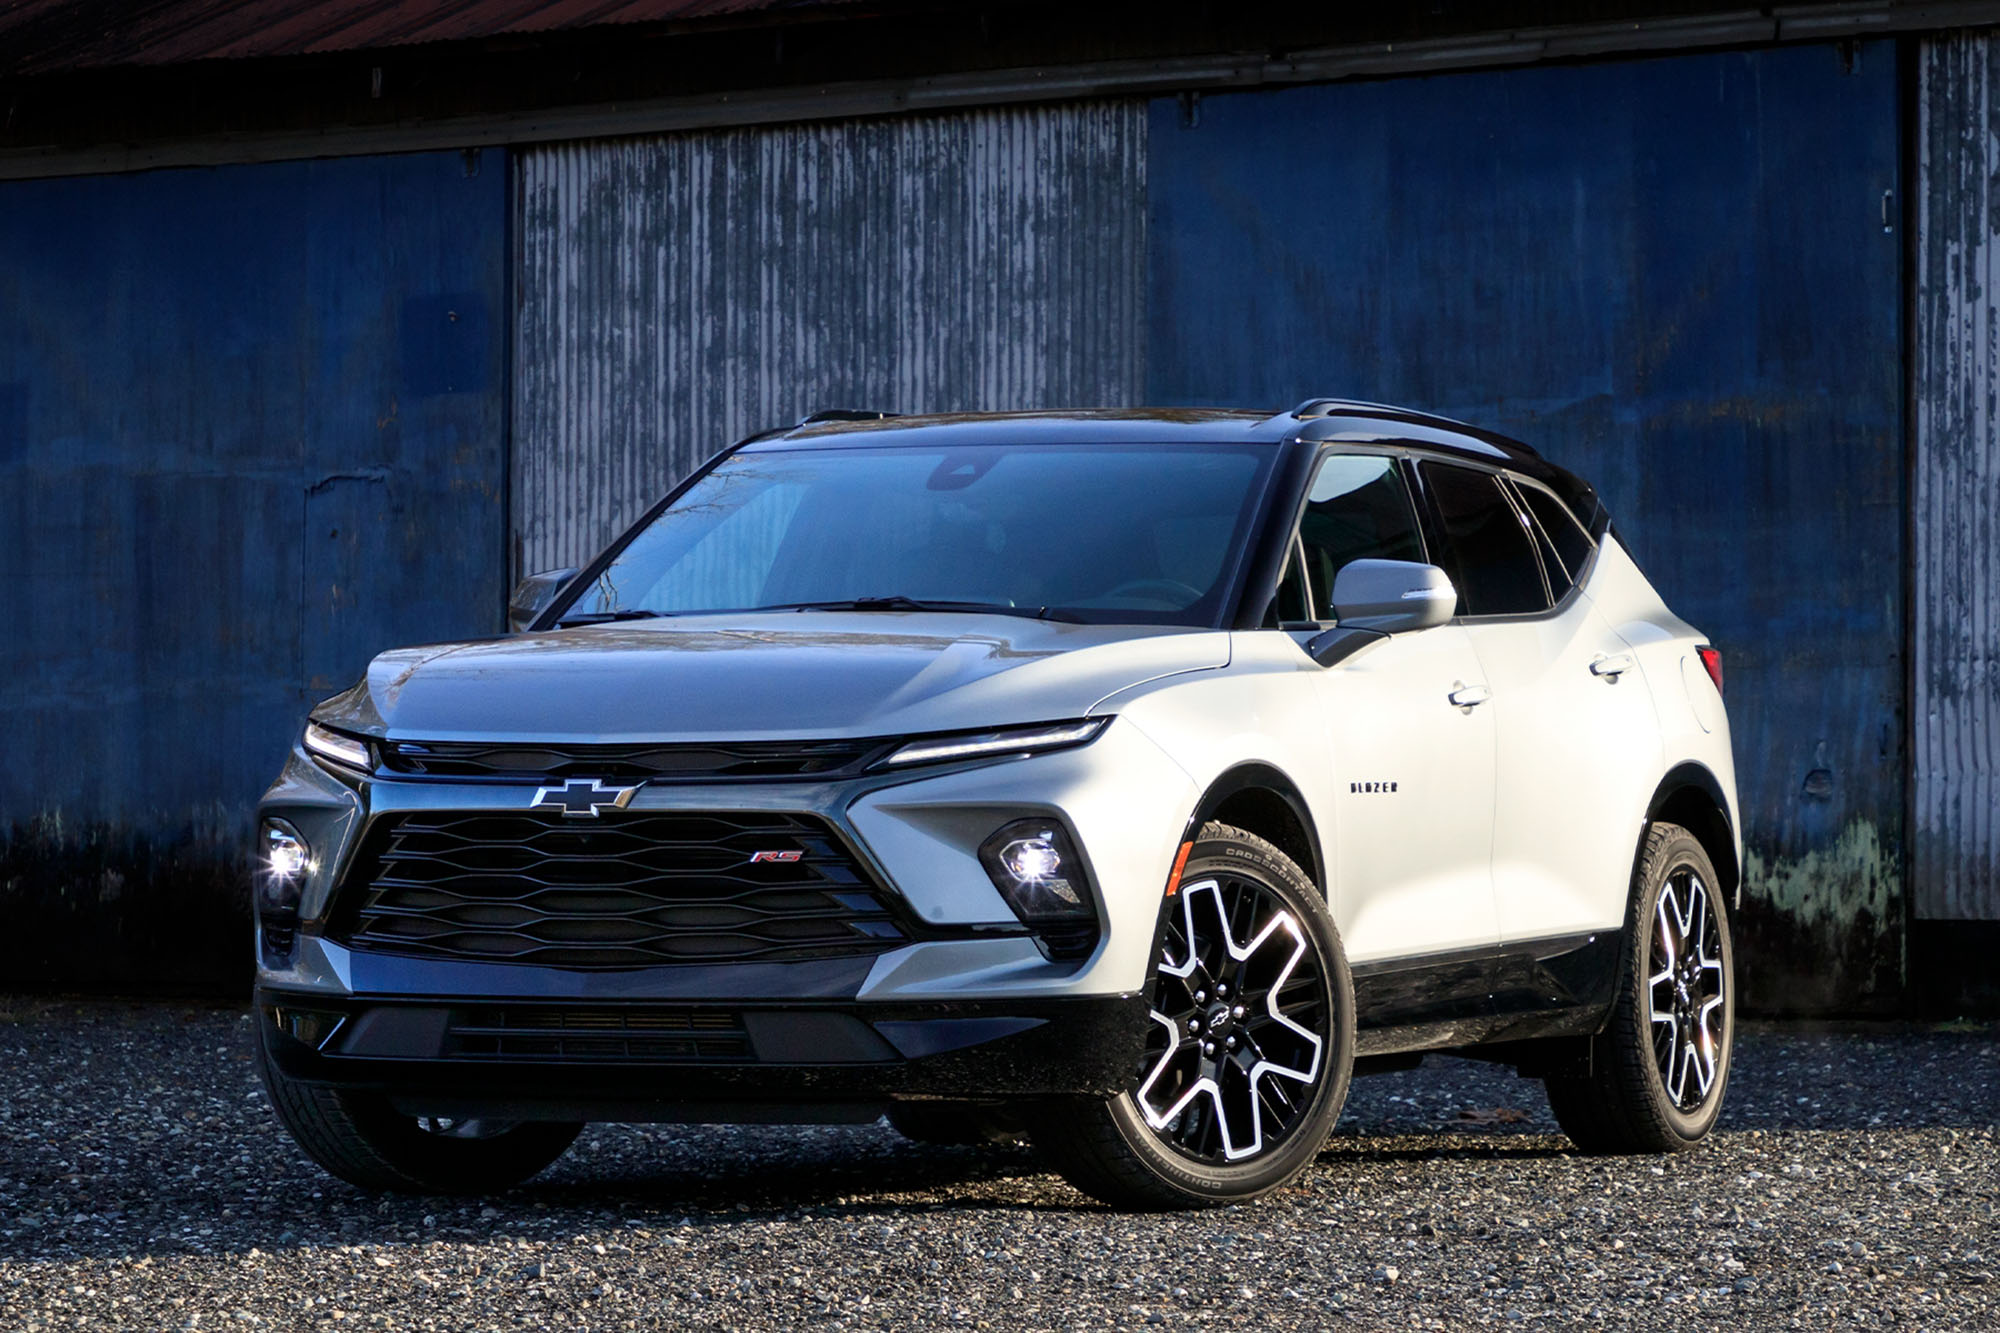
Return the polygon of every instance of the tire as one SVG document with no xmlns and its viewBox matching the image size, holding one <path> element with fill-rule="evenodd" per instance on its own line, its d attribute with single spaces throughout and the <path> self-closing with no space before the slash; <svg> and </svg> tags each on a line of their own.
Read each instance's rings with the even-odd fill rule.
<svg viewBox="0 0 2000 1333">
<path fill-rule="evenodd" d="M 1080 1099 L 1049 1107 L 1034 1121 L 1033 1142 L 1077 1189 L 1114 1207 L 1142 1209 L 1208 1207 L 1251 1200 L 1286 1185 L 1312 1165 L 1345 1101 L 1355 1046 L 1352 980 L 1337 930 L 1321 895 L 1306 874 L 1271 843 L 1232 826 L 1211 822 L 1200 830 L 1175 895 L 1163 902 L 1157 963 L 1148 981 L 1154 1026 L 1132 1090 L 1107 1100 Z"/>
<path fill-rule="evenodd" d="M 1650 828 L 1636 865 L 1623 960 L 1607 1027 L 1590 1042 L 1588 1071 L 1545 1078 L 1551 1109 L 1570 1139 L 1586 1153 L 1618 1154 L 1675 1152 L 1693 1149 L 1713 1128 L 1725 1098 L 1733 1044 L 1734 998 L 1733 956 L 1727 910 L 1712 861 L 1698 840 L 1681 826 L 1661 823 Z"/>
<path fill-rule="evenodd" d="M 478 1194 L 501 1191 L 525 1181 L 548 1167 L 566 1151 L 583 1127 L 578 1123 L 508 1122 L 419 1118 L 397 1113 L 383 1095 L 317 1087 L 291 1080 L 278 1069 L 269 1054 L 269 1027 L 260 1027 L 260 1062 L 263 1081 L 279 1119 L 305 1153 L 332 1174 L 365 1190 L 425 1194 Z"/>
<path fill-rule="evenodd" d="M 942 1146 L 983 1146 L 1016 1142 L 1025 1135 L 1014 1117 L 996 1108 L 972 1104 L 907 1102 L 893 1105 L 887 1116 L 889 1124 L 903 1137 L 917 1143 Z"/>
</svg>

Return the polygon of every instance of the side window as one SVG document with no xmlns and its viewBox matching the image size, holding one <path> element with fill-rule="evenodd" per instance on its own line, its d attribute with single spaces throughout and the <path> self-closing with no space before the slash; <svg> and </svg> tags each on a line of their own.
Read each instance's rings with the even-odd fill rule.
<svg viewBox="0 0 2000 1333">
<path fill-rule="evenodd" d="M 1443 529 L 1445 547 L 1437 561 L 1460 592 L 1460 614 L 1477 616 L 1538 613 L 1550 605 L 1538 554 L 1524 516 L 1514 507 L 1494 475 L 1468 468 L 1427 462 L 1421 464 L 1425 485 Z"/>
<path fill-rule="evenodd" d="M 1395 459 L 1381 455 L 1332 455 L 1323 460 L 1311 488 L 1300 526 L 1307 585 L 1311 592 L 1313 619 L 1332 619 L 1331 592 L 1338 571 L 1352 560 L 1368 558 L 1422 562 L 1425 556 L 1413 506 Z"/>
<path fill-rule="evenodd" d="M 1523 487 L 1510 477 L 1501 485 L 1527 530 L 1535 547 L 1546 581 L 1551 600 L 1558 603 L 1566 596 L 1572 582 L 1548 535 L 1527 509 L 1522 498 Z"/>
<path fill-rule="evenodd" d="M 1568 583 L 1576 582 L 1595 545 L 1568 508 L 1551 494 L 1532 484 L 1517 483 L 1515 488 L 1553 549 Z M 1558 567 L 1552 564 L 1548 570 L 1552 584 L 1558 581 Z"/>
</svg>

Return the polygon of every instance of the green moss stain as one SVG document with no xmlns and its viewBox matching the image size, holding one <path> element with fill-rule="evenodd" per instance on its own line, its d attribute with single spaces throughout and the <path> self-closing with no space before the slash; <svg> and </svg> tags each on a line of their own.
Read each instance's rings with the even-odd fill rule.
<svg viewBox="0 0 2000 1333">
<path fill-rule="evenodd" d="M 1871 820 L 1851 820 L 1831 843 L 1795 856 L 1780 856 L 1752 840 L 1746 848 L 1743 903 L 1739 921 L 1738 971 L 1746 1006 L 1756 1012 L 1788 1014 L 1861 1014 L 1894 1011 L 1901 1003 L 1903 884 L 1899 850 Z"/>
</svg>

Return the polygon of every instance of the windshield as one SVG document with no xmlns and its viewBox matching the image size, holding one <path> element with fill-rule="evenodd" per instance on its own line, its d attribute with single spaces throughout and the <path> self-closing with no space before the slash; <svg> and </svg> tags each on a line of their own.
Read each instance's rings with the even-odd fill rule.
<svg viewBox="0 0 2000 1333">
<path fill-rule="evenodd" d="M 1216 623 L 1238 565 L 1272 454 L 1268 446 L 977 446 L 949 449 L 851 447 L 745 452 L 729 457 L 633 536 L 560 618 L 564 625 L 649 614 L 675 615 L 741 609 L 985 609 L 1082 621 L 1208 625 Z"/>
</svg>

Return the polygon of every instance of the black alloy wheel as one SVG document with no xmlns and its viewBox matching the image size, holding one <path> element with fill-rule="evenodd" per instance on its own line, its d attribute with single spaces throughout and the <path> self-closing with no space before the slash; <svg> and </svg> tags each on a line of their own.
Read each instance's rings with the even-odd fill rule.
<svg viewBox="0 0 2000 1333">
<path fill-rule="evenodd" d="M 1647 978 L 1654 1054 L 1666 1096 L 1684 1115 L 1698 1109 L 1716 1083 L 1721 1059 L 1729 981 L 1724 964 L 1720 913 L 1712 906 L 1709 888 L 1695 867 L 1683 863 L 1671 872 L 1659 894 L 1650 939 L 1651 960 Z"/>
<path fill-rule="evenodd" d="M 1180 887 L 1177 910 L 1170 910 L 1151 1006 L 1152 1029 L 1142 1083 L 1133 1095 L 1148 1126 L 1171 1148 L 1194 1161 L 1211 1165 L 1242 1160 L 1279 1145 L 1302 1121 L 1329 1055 L 1324 1033 L 1333 1001 L 1323 967 L 1298 917 L 1266 884 L 1245 875 L 1217 874 Z"/>
<path fill-rule="evenodd" d="M 1270 842 L 1232 826 L 1212 822 L 1200 829 L 1178 884 L 1162 905 L 1155 967 L 1148 982 L 1148 1028 L 1130 1091 L 1105 1100 L 1079 1099 L 1053 1108 L 1031 1127 L 1034 1141 L 1077 1188 L 1113 1206 L 1139 1208 L 1204 1207 L 1250 1200 L 1288 1184 L 1313 1163 L 1345 1100 L 1355 1047 L 1353 984 L 1337 930 L 1318 887 L 1296 863 Z"/>
<path fill-rule="evenodd" d="M 1675 1152 L 1694 1148 L 1714 1127 L 1726 1094 L 1732 1054 L 1735 999 L 1728 907 L 1714 863 L 1703 844 L 1685 828 L 1660 822 L 1647 831 L 1634 872 L 1622 965 L 1605 1030 L 1589 1040 L 1586 1058 L 1545 1079 L 1552 1110 L 1565 1132 L 1582 1150 L 1599 1153 Z"/>
</svg>

